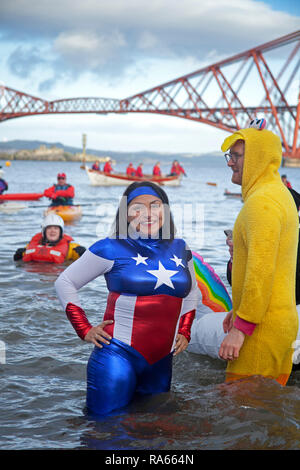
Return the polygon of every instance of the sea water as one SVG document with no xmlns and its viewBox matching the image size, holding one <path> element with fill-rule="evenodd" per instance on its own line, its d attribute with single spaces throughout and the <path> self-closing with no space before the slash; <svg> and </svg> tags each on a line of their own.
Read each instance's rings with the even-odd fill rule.
<svg viewBox="0 0 300 470">
<path fill-rule="evenodd" d="M 44 199 L 25 203 L 26 208 L 9 213 L 0 211 L 0 290 L 1 331 L 0 337 L 0 449 L 16 450 L 35 449 L 121 449 L 134 450 L 147 449 L 166 450 L 298 449 L 300 439 L 300 371 L 293 372 L 286 387 L 282 387 L 274 381 L 264 378 L 224 385 L 226 363 L 220 360 L 185 352 L 175 358 L 172 386 L 169 393 L 144 398 L 109 417 L 96 421 L 85 415 L 86 365 L 93 346 L 80 340 L 75 333 L 59 303 L 54 288 L 54 281 L 66 266 L 15 263 L 12 258 L 16 249 L 24 246 L 39 229 L 48 200 Z M 242 204 L 241 199 L 224 197 L 224 189 L 240 193 L 240 187 L 230 184 L 231 174 L 222 157 L 209 156 L 180 159 L 187 174 L 180 187 L 165 187 L 181 235 L 185 238 L 191 249 L 199 253 L 215 270 L 231 293 L 226 277 L 226 266 L 229 256 L 223 230 L 232 227 Z M 82 204 L 83 215 L 80 221 L 66 226 L 66 230 L 79 244 L 88 247 L 108 231 L 124 187 L 93 187 L 78 162 L 47 162 L 13 161 L 4 176 L 9 185 L 9 192 L 41 192 L 54 183 L 58 172 L 66 172 L 68 182 L 75 186 L 76 195 L 74 203 Z M 98 278 L 80 290 L 80 298 L 90 322 L 95 325 L 101 322 L 106 304 L 107 290 L 103 278 Z M 286 173 L 294 188 L 300 192 L 300 169 L 281 169 L 280 173 Z M 172 159 L 166 156 L 161 162 L 162 172 L 169 173 Z M 117 162 L 116 169 L 123 172 L 128 162 L 125 158 Z M 155 161 L 147 159 L 144 165 L 144 172 L 151 171 Z"/>
</svg>

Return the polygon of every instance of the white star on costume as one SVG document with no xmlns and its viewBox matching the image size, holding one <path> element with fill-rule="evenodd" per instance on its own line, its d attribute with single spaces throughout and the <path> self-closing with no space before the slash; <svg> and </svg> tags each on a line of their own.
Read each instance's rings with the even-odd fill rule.
<svg viewBox="0 0 300 470">
<path fill-rule="evenodd" d="M 147 265 L 146 259 L 148 259 L 148 257 L 144 257 L 142 256 L 138 253 L 137 257 L 132 257 L 136 262 L 136 266 L 140 264 L 144 264 Z"/>
<path fill-rule="evenodd" d="M 155 290 L 163 284 L 165 284 L 170 287 L 174 289 L 175 289 L 172 282 L 170 278 L 175 275 L 179 271 L 168 270 L 164 267 L 160 261 L 159 262 L 159 269 L 157 270 L 148 270 L 146 271 L 157 278 L 157 282 L 154 288 Z"/>
<path fill-rule="evenodd" d="M 182 259 L 179 259 L 175 254 L 173 258 L 170 258 L 170 260 L 174 261 L 176 263 L 176 267 L 180 266 L 184 267 L 184 264 L 182 263 Z"/>
</svg>

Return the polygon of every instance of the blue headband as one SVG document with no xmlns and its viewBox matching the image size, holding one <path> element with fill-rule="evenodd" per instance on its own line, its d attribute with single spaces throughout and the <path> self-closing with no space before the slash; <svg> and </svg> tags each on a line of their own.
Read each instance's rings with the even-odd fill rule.
<svg viewBox="0 0 300 470">
<path fill-rule="evenodd" d="M 142 195 L 153 195 L 161 199 L 161 198 L 152 187 L 148 186 L 142 186 L 133 190 L 127 197 L 127 204 L 128 204 L 136 197 Z"/>
</svg>

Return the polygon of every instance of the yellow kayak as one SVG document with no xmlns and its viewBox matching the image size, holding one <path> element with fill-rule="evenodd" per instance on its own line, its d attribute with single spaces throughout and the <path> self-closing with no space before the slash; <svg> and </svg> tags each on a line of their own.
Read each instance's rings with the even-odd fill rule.
<svg viewBox="0 0 300 470">
<path fill-rule="evenodd" d="M 45 216 L 53 212 L 60 216 L 61 216 L 65 223 L 66 222 L 71 222 L 81 218 L 82 214 L 82 211 L 81 206 L 77 205 L 60 205 L 58 206 L 50 206 L 45 212 Z"/>
</svg>

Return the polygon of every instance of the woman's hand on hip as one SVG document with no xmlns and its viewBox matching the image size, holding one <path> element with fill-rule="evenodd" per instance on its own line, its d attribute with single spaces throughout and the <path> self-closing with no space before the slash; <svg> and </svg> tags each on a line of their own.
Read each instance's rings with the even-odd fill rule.
<svg viewBox="0 0 300 470">
<path fill-rule="evenodd" d="M 86 335 L 84 339 L 86 341 L 92 343 L 98 347 L 100 348 L 104 347 L 99 343 L 110 344 L 109 340 L 113 339 L 112 338 L 109 334 L 104 331 L 104 327 L 108 325 L 113 323 L 113 321 L 111 320 L 107 320 L 105 321 L 104 321 L 100 324 L 96 326 L 91 328 Z"/>
<path fill-rule="evenodd" d="M 187 348 L 188 344 L 188 340 L 181 334 L 177 334 L 176 339 L 175 349 L 173 355 L 174 356 L 175 356 L 182 352 Z"/>
</svg>

